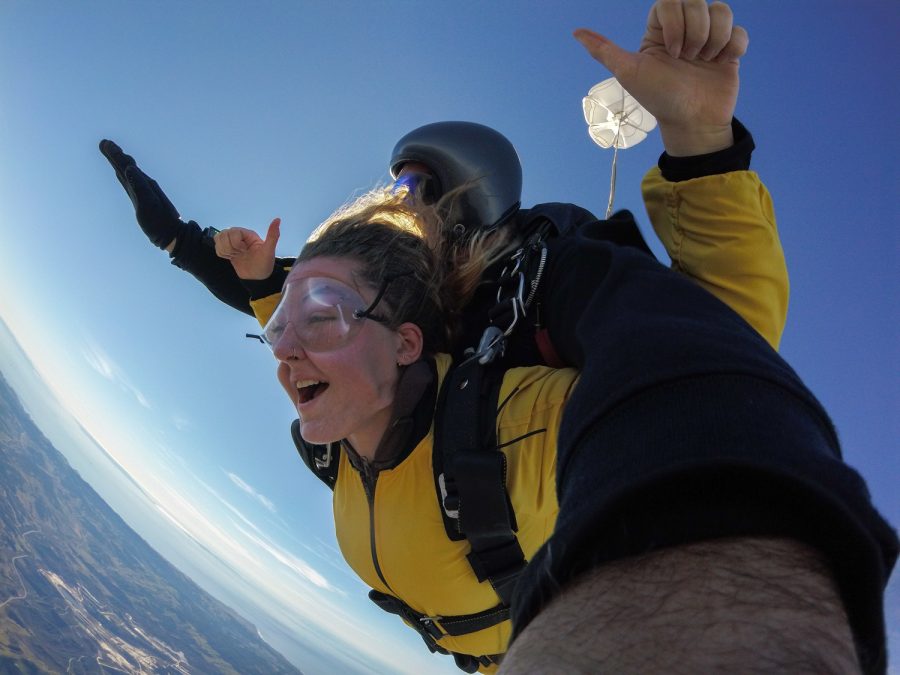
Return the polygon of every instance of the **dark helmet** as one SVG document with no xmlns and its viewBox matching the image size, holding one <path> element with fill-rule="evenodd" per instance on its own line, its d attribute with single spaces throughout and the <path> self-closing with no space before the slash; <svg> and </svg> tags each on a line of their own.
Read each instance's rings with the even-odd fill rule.
<svg viewBox="0 0 900 675">
<path fill-rule="evenodd" d="M 392 176 L 396 178 L 405 163 L 420 162 L 431 170 L 435 184 L 428 190 L 437 198 L 450 189 L 467 185 L 451 215 L 452 219 L 468 228 L 472 227 L 493 229 L 501 224 L 519 208 L 521 199 L 522 177 L 521 165 L 515 149 L 508 139 L 498 132 L 484 125 L 469 122 L 451 121 L 428 124 L 411 131 L 398 141 L 393 150 L 390 168 Z"/>
</svg>

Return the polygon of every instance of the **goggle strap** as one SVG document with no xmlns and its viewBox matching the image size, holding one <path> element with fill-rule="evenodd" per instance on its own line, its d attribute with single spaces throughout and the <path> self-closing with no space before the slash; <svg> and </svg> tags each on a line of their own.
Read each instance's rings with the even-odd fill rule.
<svg viewBox="0 0 900 675">
<path fill-rule="evenodd" d="M 387 318 L 382 316 L 375 315 L 373 312 L 385 294 L 390 283 L 401 277 L 410 275 L 414 272 L 410 270 L 384 279 L 378 292 L 372 303 L 365 310 L 355 310 L 352 316 L 356 319 L 368 319 L 383 323 L 387 323 Z"/>
</svg>

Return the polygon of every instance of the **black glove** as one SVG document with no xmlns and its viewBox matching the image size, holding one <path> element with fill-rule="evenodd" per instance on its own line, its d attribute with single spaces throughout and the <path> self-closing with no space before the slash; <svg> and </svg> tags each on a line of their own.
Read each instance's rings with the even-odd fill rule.
<svg viewBox="0 0 900 675">
<path fill-rule="evenodd" d="M 219 300 L 244 313 L 254 316 L 250 303 L 251 293 L 237 276 L 230 262 L 216 256 L 213 237 L 216 230 L 210 227 L 203 231 L 195 221 L 181 221 L 177 211 L 155 180 L 146 175 L 136 164 L 133 158 L 122 151 L 120 147 L 110 140 L 102 140 L 99 145 L 101 153 L 106 157 L 115 170 L 117 178 L 125 189 L 134 206 L 138 223 L 153 244 L 164 249 L 177 237 L 177 244 L 171 252 L 171 263 L 189 273 L 199 281 Z M 283 275 L 274 279 L 275 289 L 265 289 L 267 294 L 277 291 L 283 282 L 284 268 L 290 267 L 292 260 L 279 258 L 276 262 L 276 271 Z"/>
<path fill-rule="evenodd" d="M 114 168 L 119 181 L 125 189 L 134 206 L 138 223 L 151 242 L 158 247 L 164 249 L 189 226 L 180 219 L 179 213 L 155 181 L 141 170 L 130 155 L 124 153 L 117 144 L 109 140 L 102 140 L 99 145 L 100 150 Z"/>
</svg>

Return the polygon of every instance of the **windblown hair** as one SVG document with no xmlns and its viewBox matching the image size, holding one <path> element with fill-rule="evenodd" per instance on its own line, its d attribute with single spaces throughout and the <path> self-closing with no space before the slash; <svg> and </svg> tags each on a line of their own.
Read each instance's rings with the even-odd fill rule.
<svg viewBox="0 0 900 675">
<path fill-rule="evenodd" d="M 360 281 L 376 291 L 386 290 L 375 312 L 387 315 L 389 324 L 393 329 L 405 322 L 416 323 L 423 332 L 425 353 L 450 350 L 459 327 L 461 313 L 477 288 L 485 270 L 510 250 L 511 245 L 505 229 L 461 235 L 446 218 L 460 190 L 450 192 L 435 204 L 426 204 L 416 196 L 389 188 L 378 188 L 340 208 L 313 232 L 297 258 L 297 263 L 324 256 L 352 259 L 359 264 Z"/>
</svg>

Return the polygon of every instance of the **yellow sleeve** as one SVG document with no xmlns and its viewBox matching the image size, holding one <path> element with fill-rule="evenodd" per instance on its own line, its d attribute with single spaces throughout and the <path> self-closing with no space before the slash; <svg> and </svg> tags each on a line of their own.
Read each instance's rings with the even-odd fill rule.
<svg viewBox="0 0 900 675">
<path fill-rule="evenodd" d="M 669 254 L 673 268 L 692 278 L 740 314 L 777 350 L 786 320 L 789 294 L 789 281 L 783 252 L 778 234 L 771 197 L 755 172 L 738 171 L 675 182 L 666 181 L 655 166 L 645 175 L 642 185 L 644 202 L 655 231 Z"/>
<path fill-rule="evenodd" d="M 251 300 L 250 305 L 260 326 L 264 326 L 274 312 L 281 298 L 280 292 L 255 300 Z"/>
</svg>

